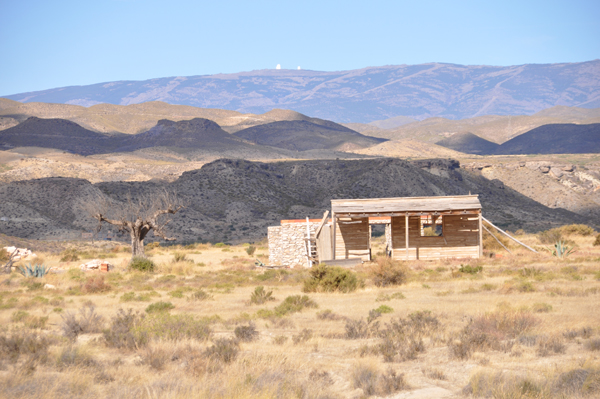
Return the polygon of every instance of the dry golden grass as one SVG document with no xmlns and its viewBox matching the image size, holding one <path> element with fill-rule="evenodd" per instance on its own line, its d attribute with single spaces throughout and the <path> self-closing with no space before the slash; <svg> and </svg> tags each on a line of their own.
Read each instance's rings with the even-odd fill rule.
<svg viewBox="0 0 600 399">
<path fill-rule="evenodd" d="M 243 246 L 218 246 L 203 244 L 181 247 L 158 247 L 146 250 L 158 268 L 151 274 L 126 271 L 129 254 L 115 243 L 71 244 L 80 254 L 103 256 L 117 268 L 108 273 L 79 271 L 77 266 L 87 260 L 60 262 L 61 253 L 38 254 L 57 271 L 41 279 L 26 279 L 16 273 L 0 277 L 0 385 L 0 397 L 44 398 L 67 397 L 279 398 L 298 397 L 314 398 L 407 397 L 462 397 L 466 394 L 503 398 L 598 397 L 600 390 L 598 341 L 600 337 L 600 248 L 591 246 L 595 237 L 570 236 L 578 251 L 565 259 L 553 258 L 534 235 L 518 237 L 542 251 L 536 255 L 509 245 L 513 255 L 497 251 L 494 258 L 407 263 L 407 280 L 403 285 L 379 288 L 373 284 L 369 263 L 354 270 L 366 286 L 350 293 L 308 293 L 319 306 L 277 317 L 265 311 L 275 309 L 287 296 L 300 295 L 307 270 L 255 271 L 253 258 L 266 255 L 267 248 L 259 246 L 251 259 Z M 81 331 L 74 342 L 63 335 L 63 324 L 70 313 L 77 321 L 91 304 L 102 319 L 102 329 L 113 329 L 117 309 L 131 309 L 146 317 L 131 330 L 134 346 L 120 348 L 107 345 L 104 333 Z M 401 346 L 402 355 L 387 363 L 382 353 L 385 333 L 398 343 L 421 344 L 411 350 Z M 371 316 L 372 333 L 357 339 L 346 339 L 348 321 L 366 321 Z M 253 323 L 260 335 L 253 341 L 232 343 L 235 329 Z M 258 285 L 273 293 L 274 300 L 257 306 L 248 300 Z M 419 327 L 410 315 L 428 315 L 438 322 L 437 328 Z M 170 302 L 174 309 L 147 314 L 149 304 Z M 94 292 L 85 285 L 96 284 L 99 275 L 111 289 Z M 468 356 L 458 357 L 454 349 L 471 344 Z M 407 336 L 397 329 L 391 336 L 392 321 L 406 327 Z M 482 332 L 489 345 L 481 344 L 474 332 Z M 381 252 L 383 243 L 376 240 L 373 253 Z M 533 321 L 525 326 L 515 325 L 519 319 Z M 210 327 L 210 338 L 205 339 L 206 326 Z M 51 284 L 57 289 L 44 289 L 43 284 Z M 375 308 L 391 313 L 372 313 Z M 29 338 L 26 344 L 14 337 Z M 481 272 L 466 273 L 480 266 Z M 208 295 L 193 295 L 201 290 Z"/>
</svg>

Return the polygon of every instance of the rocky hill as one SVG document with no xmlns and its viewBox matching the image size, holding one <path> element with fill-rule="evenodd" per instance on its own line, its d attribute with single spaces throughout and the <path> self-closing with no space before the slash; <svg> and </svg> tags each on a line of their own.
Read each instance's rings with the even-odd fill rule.
<svg viewBox="0 0 600 399">
<path fill-rule="evenodd" d="M 233 133 L 236 136 L 260 145 L 265 145 L 297 151 L 304 151 L 314 149 L 328 149 L 344 151 L 365 148 L 381 143 L 384 139 L 365 136 L 346 127 L 330 122 L 318 124 L 305 120 L 274 122 L 252 127 Z"/>
<path fill-rule="evenodd" d="M 204 165 L 201 169 L 187 172 L 173 182 L 108 182 L 93 184 L 81 179 L 63 178 L 50 178 L 0 184 L 0 233 L 27 238 L 76 238 L 83 231 L 92 231 L 96 223 L 86 215 L 84 207 L 97 193 L 122 202 L 129 196 L 136 198 L 166 190 L 175 192 L 188 206 L 169 223 L 171 232 L 181 240 L 242 241 L 257 240 L 266 236 L 266 226 L 278 224 L 280 219 L 311 217 L 320 217 L 324 209 L 329 209 L 331 198 L 373 198 L 380 197 L 479 194 L 486 217 L 504 227 L 516 229 L 538 230 L 565 223 L 584 223 L 598 225 L 598 221 L 565 210 L 548 208 L 507 187 L 500 180 L 489 180 L 477 172 L 460 169 L 458 162 L 437 160 L 409 162 L 396 159 L 310 161 L 262 163 L 223 159 Z"/>
<path fill-rule="evenodd" d="M 112 152 L 118 148 L 122 140 L 127 135 L 117 134 L 102 134 L 85 129 L 73 122 L 62 119 L 42 119 L 35 117 L 31 117 L 21 123 L 0 132 L 0 149 L 8 149 L 16 147 L 32 146 L 58 149 L 82 155 Z"/>
<path fill-rule="evenodd" d="M 484 139 L 471 133 L 459 133 L 437 142 L 436 144 L 447 148 L 466 153 L 482 155 L 510 155 L 533 154 L 567 154 L 600 153 L 600 123 L 594 124 L 554 124 L 541 126 L 520 135 L 499 145 Z"/>
<path fill-rule="evenodd" d="M 143 81 L 129 81 L 107 82 L 86 86 L 68 87 L 11 95 L 6 98 L 23 102 L 62 103 L 89 106 L 101 103 L 126 105 L 154 101 L 208 108 L 218 108 L 248 113 L 263 113 L 274 108 L 284 108 L 336 122 L 367 122 L 400 116 L 407 116 L 420 120 L 435 116 L 451 119 L 460 119 L 486 115 L 528 115 L 556 105 L 576 106 L 588 108 L 600 107 L 600 60 L 586 62 L 555 64 L 531 64 L 512 66 L 469 66 L 439 63 L 370 67 L 356 70 L 328 72 L 304 70 L 266 70 L 216 75 L 160 78 Z"/>
</svg>

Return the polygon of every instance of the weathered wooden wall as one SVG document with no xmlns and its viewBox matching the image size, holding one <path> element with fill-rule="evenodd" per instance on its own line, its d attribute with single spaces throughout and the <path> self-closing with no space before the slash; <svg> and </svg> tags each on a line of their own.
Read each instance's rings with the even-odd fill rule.
<svg viewBox="0 0 600 399">
<path fill-rule="evenodd" d="M 454 257 L 459 258 L 468 257 L 479 258 L 479 232 L 478 215 L 444 215 L 443 220 L 443 236 L 437 237 L 421 237 L 420 232 L 420 216 L 409 217 L 409 248 L 408 252 L 409 260 L 421 259 L 425 260 L 430 259 L 449 258 Z M 399 217 L 393 217 L 391 223 L 393 258 L 399 260 L 406 260 L 405 233 L 405 217 Z"/>
<path fill-rule="evenodd" d="M 370 260 L 370 229 L 368 217 L 361 217 L 348 220 L 337 220 L 335 228 L 336 243 L 335 244 L 335 259 L 361 258 L 364 262 Z"/>
</svg>

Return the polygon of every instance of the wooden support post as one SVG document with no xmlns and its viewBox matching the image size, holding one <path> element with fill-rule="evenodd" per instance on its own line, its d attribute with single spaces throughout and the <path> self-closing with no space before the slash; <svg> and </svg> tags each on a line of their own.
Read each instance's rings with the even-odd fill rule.
<svg viewBox="0 0 600 399">
<path fill-rule="evenodd" d="M 478 238 L 479 248 L 479 256 L 480 258 L 483 257 L 483 244 L 482 239 L 483 241 L 482 226 L 483 226 L 482 219 L 482 214 L 480 210 L 478 220 L 479 228 L 478 226 L 479 234 Z"/>
<path fill-rule="evenodd" d="M 483 227 L 504 249 L 511 254 L 513 253 L 505 246 L 504 245 L 489 229 L 483 225 Z"/>
<path fill-rule="evenodd" d="M 407 212 L 405 215 L 405 235 L 406 255 L 406 259 L 408 262 L 409 258 L 409 217 Z"/>
<path fill-rule="evenodd" d="M 512 240 L 523 246 L 533 252 L 538 253 L 538 252 L 520 241 L 511 236 L 507 233 L 493 224 L 488 220 L 482 217 L 483 220 L 500 232 Z"/>
<path fill-rule="evenodd" d="M 332 213 L 332 259 L 335 260 L 336 258 L 336 233 L 337 217 L 335 213 Z"/>
</svg>

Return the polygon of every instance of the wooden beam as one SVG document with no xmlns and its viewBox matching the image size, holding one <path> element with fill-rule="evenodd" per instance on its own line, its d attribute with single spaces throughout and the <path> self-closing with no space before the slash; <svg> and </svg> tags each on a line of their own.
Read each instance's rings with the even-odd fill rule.
<svg viewBox="0 0 600 399">
<path fill-rule="evenodd" d="M 337 216 L 333 211 L 332 214 L 332 257 L 334 261 L 336 258 L 336 230 L 337 220 Z"/>
<path fill-rule="evenodd" d="M 406 255 L 406 259 L 408 262 L 409 258 L 409 217 L 407 213 L 405 216 L 405 237 Z"/>
<path fill-rule="evenodd" d="M 482 219 L 493 227 L 500 232 L 512 240 L 525 247 L 533 252 L 538 253 L 538 252 L 520 241 L 514 238 L 504 231 L 493 224 L 488 220 L 486 218 L 482 217 Z"/>
<path fill-rule="evenodd" d="M 315 238 L 318 238 L 323 227 L 327 221 L 327 216 L 329 215 L 329 211 L 327 209 L 324 213 L 322 220 L 315 233 Z"/>
<path fill-rule="evenodd" d="M 479 255 L 481 257 L 483 257 L 483 245 L 482 238 L 483 240 L 482 229 L 483 224 L 482 221 L 482 214 L 480 213 L 478 217 L 478 223 L 479 235 L 478 233 Z"/>
<path fill-rule="evenodd" d="M 482 225 L 485 230 L 502 246 L 505 250 L 511 254 L 513 253 L 505 246 L 502 243 L 488 228 L 483 225 Z"/>
</svg>

